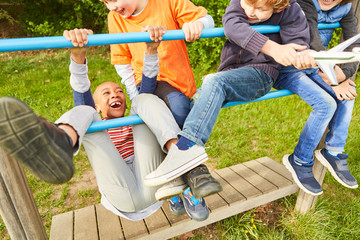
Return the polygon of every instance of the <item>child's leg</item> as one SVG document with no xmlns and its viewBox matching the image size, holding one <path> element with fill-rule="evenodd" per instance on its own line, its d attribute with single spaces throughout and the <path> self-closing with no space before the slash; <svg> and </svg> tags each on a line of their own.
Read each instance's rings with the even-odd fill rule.
<svg viewBox="0 0 360 240">
<path fill-rule="evenodd" d="M 76 131 L 79 137 L 77 146 L 84 145 L 87 155 L 95 174 L 98 186 L 106 199 L 116 208 L 121 211 L 128 212 L 132 212 L 141 210 L 155 202 L 154 197 L 150 198 L 144 198 L 142 184 L 143 180 L 139 181 L 138 179 L 126 162 L 122 158 L 118 151 L 111 140 L 107 131 L 102 131 L 86 134 L 87 129 L 92 122 L 101 121 L 101 119 L 95 109 L 87 106 L 78 106 L 65 114 L 56 122 L 58 123 L 67 124 L 73 127 Z M 154 163 L 153 169 L 155 170 L 160 161 Z"/>
<path fill-rule="evenodd" d="M 322 79 L 318 75 L 314 77 L 312 76 L 313 80 L 316 82 L 332 96 L 336 100 L 337 106 L 336 111 L 329 124 L 329 131 L 326 136 L 325 143 L 325 148 L 315 152 L 317 158 L 330 172 L 337 181 L 343 185 L 350 188 L 357 188 L 358 186 L 356 179 L 352 175 L 349 171 L 347 163 L 348 154 L 344 153 L 344 148 L 346 143 L 346 139 L 348 135 L 348 130 L 350 123 L 352 115 L 352 111 L 354 106 L 354 100 L 346 101 L 348 100 L 338 100 L 334 92 L 330 86 L 324 83 Z"/>
<path fill-rule="evenodd" d="M 255 68 L 247 67 L 239 68 L 208 75 L 204 78 L 200 93 L 195 102 L 187 118 L 182 131 L 180 135 L 185 137 L 203 147 L 210 137 L 212 129 L 215 124 L 216 120 L 223 105 L 230 101 L 250 101 L 258 98 L 264 95 L 270 91 L 273 84 L 272 78 L 263 72 Z"/>
<path fill-rule="evenodd" d="M 187 116 L 190 111 L 190 99 L 185 95 L 169 84 L 167 82 L 159 81 L 157 85 L 157 87 L 154 94 L 156 95 L 164 101 L 171 111 L 178 125 L 179 125 L 181 129 L 183 125 Z"/>
<path fill-rule="evenodd" d="M 156 140 L 166 154 L 167 150 L 165 146 L 168 141 L 172 139 L 177 139 L 177 135 L 180 131 L 180 129 L 171 113 L 169 109 L 165 104 L 163 100 L 156 96 L 152 94 L 140 94 L 133 98 L 130 115 L 138 114 L 144 122 L 151 130 L 156 137 Z"/>
<path fill-rule="evenodd" d="M 344 152 L 344 148 L 346 143 L 346 141 L 348 134 L 348 129 L 351 121 L 353 108 L 354 106 L 355 100 L 346 101 L 348 100 L 337 101 L 337 109 L 329 125 L 329 132 L 326 137 L 325 142 L 325 148 L 331 151 Z"/>
<path fill-rule="evenodd" d="M 273 84 L 272 78 L 264 72 L 254 68 L 247 67 L 243 68 L 235 69 L 208 75 L 204 80 L 201 91 L 185 122 L 183 130 L 180 135 L 197 144 L 192 146 L 186 150 L 181 150 L 176 146 L 171 148 L 168 155 L 163 162 L 157 169 L 157 170 L 146 176 L 145 181 L 147 185 L 160 185 L 170 181 L 175 178 L 180 176 L 201 164 L 208 159 L 204 147 L 204 145 L 207 141 L 223 104 L 229 101 L 246 101 L 253 100 L 262 96 L 269 92 Z"/>
<path fill-rule="evenodd" d="M 327 92 L 311 79 L 302 71 L 294 71 L 281 74 L 273 86 L 278 89 L 287 89 L 298 95 L 302 99 L 313 108 L 313 109 L 300 135 L 298 143 L 294 150 L 294 160 L 300 163 L 310 163 L 313 159 L 313 152 L 320 141 L 322 136 L 325 132 L 326 128 L 335 112 L 336 108 L 336 103 L 332 96 L 330 96 Z"/>
</svg>

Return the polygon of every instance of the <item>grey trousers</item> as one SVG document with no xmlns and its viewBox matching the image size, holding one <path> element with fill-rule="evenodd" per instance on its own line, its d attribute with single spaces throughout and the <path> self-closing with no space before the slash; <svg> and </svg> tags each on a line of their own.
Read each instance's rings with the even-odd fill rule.
<svg viewBox="0 0 360 240">
<path fill-rule="evenodd" d="M 151 94 L 143 94 L 136 96 L 133 100 L 130 115 L 138 114 L 146 124 L 133 125 L 134 149 L 135 157 L 131 167 L 126 163 L 118 152 L 106 131 L 102 131 L 85 134 L 88 128 L 92 122 L 101 121 L 99 114 L 92 107 L 86 106 L 78 106 L 67 112 L 56 121 L 57 124 L 67 124 L 73 127 L 76 131 L 79 138 L 77 146 L 83 145 L 95 174 L 98 186 L 102 193 L 111 204 L 120 211 L 129 212 L 134 212 L 139 211 L 151 205 L 156 202 L 155 193 L 158 187 L 148 187 L 144 185 L 143 180 L 146 175 L 156 169 L 164 158 L 165 144 L 169 139 L 176 138 L 180 130 L 173 117 L 170 111 L 163 101 L 156 96 Z"/>
</svg>

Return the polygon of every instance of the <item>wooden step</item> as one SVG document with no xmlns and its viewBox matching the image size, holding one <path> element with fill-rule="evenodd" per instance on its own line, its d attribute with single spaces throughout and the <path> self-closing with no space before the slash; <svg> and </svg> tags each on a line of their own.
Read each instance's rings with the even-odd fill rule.
<svg viewBox="0 0 360 240">
<path fill-rule="evenodd" d="M 57 215 L 53 217 L 50 235 L 50 240 L 63 240 L 122 239 L 168 239 L 232 216 L 259 206 L 294 193 L 298 191 L 298 186 L 294 183 L 290 174 L 283 165 L 267 157 L 262 158 L 214 171 L 212 174 L 222 185 L 223 191 L 205 198 L 211 212 L 209 217 L 206 221 L 198 222 L 192 220 L 185 214 L 177 216 L 171 214 L 168 203 L 165 201 L 161 208 L 155 213 L 144 220 L 133 222 L 117 216 L 104 208 L 99 204 Z"/>
</svg>

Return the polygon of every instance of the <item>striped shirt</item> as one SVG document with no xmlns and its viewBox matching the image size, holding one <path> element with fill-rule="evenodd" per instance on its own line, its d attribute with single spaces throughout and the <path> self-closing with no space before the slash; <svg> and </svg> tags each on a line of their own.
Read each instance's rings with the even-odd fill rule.
<svg viewBox="0 0 360 240">
<path fill-rule="evenodd" d="M 116 128 L 111 129 L 107 129 L 110 137 L 118 151 L 121 155 L 122 157 L 125 161 L 134 157 L 134 148 L 133 133 L 132 126 L 131 125 L 127 126 L 124 126 Z"/>
</svg>

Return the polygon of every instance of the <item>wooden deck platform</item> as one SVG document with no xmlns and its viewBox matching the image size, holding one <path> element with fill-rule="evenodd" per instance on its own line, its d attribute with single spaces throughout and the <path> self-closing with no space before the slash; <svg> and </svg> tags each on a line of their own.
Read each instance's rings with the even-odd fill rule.
<svg viewBox="0 0 360 240">
<path fill-rule="evenodd" d="M 179 216 L 172 215 L 167 202 L 164 202 L 163 206 L 156 213 L 141 221 L 134 222 L 121 218 L 102 207 L 100 204 L 57 215 L 53 217 L 50 235 L 50 240 L 70 240 L 74 239 L 78 240 L 107 239 L 167 239 L 181 234 L 207 225 L 256 207 L 283 197 L 297 192 L 299 189 L 293 181 L 290 174 L 283 165 L 267 157 L 266 157 L 214 171 L 212 174 L 222 185 L 223 189 L 220 193 L 206 197 L 205 199 L 211 212 L 209 218 L 202 222 L 197 222 L 189 218 L 186 214 Z"/>
</svg>

